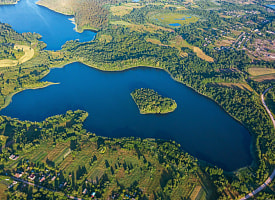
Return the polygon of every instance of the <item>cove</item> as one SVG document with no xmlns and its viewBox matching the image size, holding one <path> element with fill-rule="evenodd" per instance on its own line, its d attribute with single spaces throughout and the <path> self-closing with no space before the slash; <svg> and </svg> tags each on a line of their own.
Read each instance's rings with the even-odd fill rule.
<svg viewBox="0 0 275 200">
<path fill-rule="evenodd" d="M 59 114 L 63 114 L 68 110 L 75 110 L 80 109 L 88 112 L 89 116 L 83 126 L 89 131 L 103 136 L 114 137 L 133 137 L 168 139 L 174 140 L 181 144 L 182 149 L 186 151 L 192 155 L 230 171 L 249 165 L 252 160 L 250 152 L 250 146 L 251 138 L 249 132 L 215 103 L 209 99 L 201 95 L 184 85 L 173 80 L 168 73 L 163 70 L 142 67 L 120 72 L 105 72 L 94 69 L 80 63 L 73 63 L 61 68 L 54 68 L 42 81 L 60 82 L 60 84 L 50 86 L 45 88 L 33 90 L 26 90 L 15 95 L 10 105 L 4 109 L 0 111 L 0 115 L 5 115 L 23 120 L 41 121 L 50 116 Z M 141 115 L 130 94 L 133 90 L 139 88 L 152 88 L 160 94 L 171 98 L 175 100 L 178 106 L 174 112 L 163 115 Z"/>
<path fill-rule="evenodd" d="M 69 20 L 72 16 L 66 16 L 55 12 L 41 6 L 35 4 L 36 0 L 20 0 L 16 5 L 10 5 L 0 6 L 0 21 L 3 23 L 7 23 L 11 25 L 13 29 L 20 33 L 27 32 L 34 32 L 38 33 L 42 36 L 42 40 L 47 44 L 46 50 L 60 50 L 62 45 L 67 41 L 77 39 L 81 42 L 92 41 L 97 33 L 90 31 L 84 31 L 83 33 L 79 33 L 74 30 L 75 25 Z"/>
</svg>

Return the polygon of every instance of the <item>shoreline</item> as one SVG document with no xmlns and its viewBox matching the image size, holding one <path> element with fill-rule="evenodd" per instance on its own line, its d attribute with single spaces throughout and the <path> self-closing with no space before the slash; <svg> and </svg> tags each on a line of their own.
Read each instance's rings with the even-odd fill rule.
<svg viewBox="0 0 275 200">
<path fill-rule="evenodd" d="M 126 71 L 129 70 L 134 70 L 138 68 L 151 68 L 159 70 L 163 70 L 168 73 L 173 80 L 180 84 L 181 84 L 185 85 L 188 89 L 192 90 L 196 93 L 210 100 L 214 103 L 218 105 L 220 109 L 231 117 L 238 123 L 244 127 L 248 132 L 251 137 L 250 152 L 251 158 L 252 156 L 251 164 L 242 167 L 235 170 L 229 171 L 223 169 L 224 168 L 218 167 L 222 169 L 226 172 L 226 173 L 233 174 L 243 169 L 248 167 L 252 167 L 256 164 L 257 160 L 257 156 L 255 154 L 255 144 L 254 144 L 256 139 L 255 134 L 252 134 L 251 130 L 247 127 L 241 121 L 237 119 L 229 113 L 220 105 L 213 99 L 211 97 L 207 96 L 196 90 L 190 86 L 176 79 L 165 69 L 160 67 L 154 66 L 145 66 L 141 65 L 137 66 L 130 67 L 132 66 L 127 66 L 124 68 L 115 70 L 111 70 L 103 69 L 95 64 L 93 66 L 90 64 L 85 63 L 85 61 L 75 60 L 74 61 L 70 61 L 51 66 L 49 72 L 44 75 L 40 80 L 44 78 L 48 73 L 50 73 L 51 69 L 67 67 L 66 66 L 73 63 L 79 63 L 103 72 L 109 72 L 113 73 Z M 204 160 L 203 160 L 196 158 L 198 157 L 192 156 L 203 162 L 207 163 L 212 166 L 217 166 Z M 40 88 L 30 88 L 33 89 L 42 89 Z M 25 90 L 25 89 L 21 91 L 19 92 L 21 92 Z M 164 114 L 168 114 L 170 113 L 166 113 Z M 147 114 L 146 112 L 145 115 Z M 147 113 L 150 114 L 152 113 Z"/>
<path fill-rule="evenodd" d="M 61 83 L 58 83 L 48 82 L 46 85 L 38 87 L 30 88 L 32 87 L 28 88 L 23 88 L 22 90 L 18 91 L 17 91 L 6 96 L 4 105 L 0 107 L 0 111 L 9 106 L 9 105 L 12 101 L 12 97 L 15 95 L 20 93 L 26 90 L 31 90 L 42 89 L 52 85 L 56 85 Z M 43 78 L 47 75 L 49 74 L 47 72 L 46 74 Z"/>
<path fill-rule="evenodd" d="M 85 31 L 89 31 L 96 32 L 100 31 L 97 29 L 92 27 L 84 28 L 79 28 L 76 22 L 75 21 L 75 17 L 73 13 L 69 14 L 65 12 L 59 11 L 52 9 L 45 5 L 41 3 L 39 2 L 41 1 L 38 1 L 34 3 L 37 5 L 43 7 L 57 13 L 64 15 L 68 17 L 72 17 L 67 19 L 70 21 L 71 21 L 71 23 L 75 25 L 74 30 L 78 33 L 83 33 Z"/>
</svg>

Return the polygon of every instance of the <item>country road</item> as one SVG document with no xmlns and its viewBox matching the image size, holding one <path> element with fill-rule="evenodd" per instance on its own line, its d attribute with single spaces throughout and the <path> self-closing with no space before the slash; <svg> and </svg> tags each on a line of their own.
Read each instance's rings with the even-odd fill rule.
<svg viewBox="0 0 275 200">
<path fill-rule="evenodd" d="M 264 183 L 256 189 L 248 194 L 244 197 L 239 200 L 245 200 L 251 198 L 253 196 L 254 196 L 262 190 L 268 185 L 269 185 L 274 178 L 275 176 L 275 169 L 274 169 L 272 174 L 268 177 Z M 271 119 L 273 124 L 275 130 L 275 121 L 273 116 L 271 112 L 268 108 L 264 100 L 264 96 L 268 90 L 272 88 L 273 87 L 269 87 L 269 88 L 265 90 L 261 96 L 261 98 L 262 104 L 263 104 Z"/>
<path fill-rule="evenodd" d="M 58 192 L 58 191 L 51 189 L 41 186 L 35 184 L 24 180 L 22 179 L 17 178 L 12 176 L 13 179 L 19 182 L 22 182 L 29 185 L 39 188 L 50 191 L 54 192 Z M 81 200 L 82 200 L 84 199 L 72 196 L 66 194 L 64 195 L 70 199 Z"/>
</svg>

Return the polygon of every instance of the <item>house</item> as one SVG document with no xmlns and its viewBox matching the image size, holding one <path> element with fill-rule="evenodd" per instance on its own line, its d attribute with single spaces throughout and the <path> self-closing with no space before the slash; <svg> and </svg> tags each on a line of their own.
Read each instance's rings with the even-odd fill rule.
<svg viewBox="0 0 275 200">
<path fill-rule="evenodd" d="M 10 155 L 9 159 L 14 160 L 16 160 L 20 157 L 18 156 L 13 154 L 11 155 Z"/>
<path fill-rule="evenodd" d="M 93 192 L 91 195 L 92 198 L 94 198 L 96 194 L 96 192 Z"/>
<path fill-rule="evenodd" d="M 16 178 L 20 178 L 24 173 L 25 172 L 18 172 L 14 175 Z"/>
<path fill-rule="evenodd" d="M 40 183 L 44 181 L 45 180 L 45 176 L 44 176 L 40 179 Z"/>
<path fill-rule="evenodd" d="M 87 189 L 85 188 L 82 193 L 85 195 L 87 193 Z"/>
<path fill-rule="evenodd" d="M 50 180 L 53 181 L 56 179 L 56 176 L 55 176 Z"/>
<path fill-rule="evenodd" d="M 35 175 L 33 174 L 31 174 L 28 178 L 32 180 L 36 179 L 35 178 Z"/>
</svg>

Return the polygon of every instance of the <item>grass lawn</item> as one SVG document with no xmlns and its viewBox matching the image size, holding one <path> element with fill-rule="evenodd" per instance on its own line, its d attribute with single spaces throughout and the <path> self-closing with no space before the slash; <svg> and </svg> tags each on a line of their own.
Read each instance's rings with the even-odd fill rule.
<svg viewBox="0 0 275 200">
<path fill-rule="evenodd" d="M 258 76 L 271 74 L 275 73 L 275 69 L 267 68 L 250 68 L 249 67 L 248 72 L 251 76 Z"/>
<path fill-rule="evenodd" d="M 123 16 L 127 14 L 131 13 L 131 11 L 135 8 L 141 8 L 145 6 L 142 6 L 138 3 L 128 3 L 118 6 L 114 6 L 110 7 L 110 10 L 113 15 L 118 16 Z"/>
<path fill-rule="evenodd" d="M 34 49 L 30 48 L 29 46 L 23 45 L 15 45 L 14 48 L 15 50 L 22 49 L 24 51 L 24 55 L 22 56 L 17 60 L 8 59 L 0 60 L 0 68 L 3 67 L 11 67 L 15 66 L 19 64 L 21 64 L 31 59 L 34 55 Z"/>
</svg>

